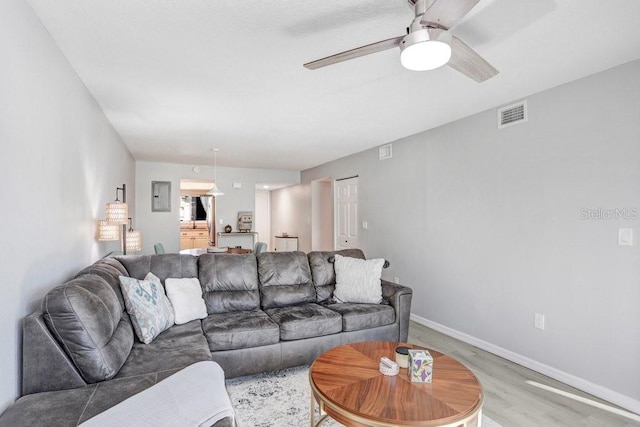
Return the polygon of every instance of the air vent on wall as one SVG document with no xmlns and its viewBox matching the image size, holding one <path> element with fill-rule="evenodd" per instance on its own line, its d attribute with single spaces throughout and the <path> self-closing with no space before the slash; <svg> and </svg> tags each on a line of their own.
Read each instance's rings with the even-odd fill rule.
<svg viewBox="0 0 640 427">
<path fill-rule="evenodd" d="M 380 146 L 379 149 L 379 160 L 383 160 L 392 158 L 392 144 L 385 144 L 387 145 Z"/>
<path fill-rule="evenodd" d="M 527 102 L 528 101 L 524 100 L 498 109 L 497 115 L 498 121 L 498 128 L 500 129 L 517 124 L 519 124 L 527 121 Z"/>
</svg>

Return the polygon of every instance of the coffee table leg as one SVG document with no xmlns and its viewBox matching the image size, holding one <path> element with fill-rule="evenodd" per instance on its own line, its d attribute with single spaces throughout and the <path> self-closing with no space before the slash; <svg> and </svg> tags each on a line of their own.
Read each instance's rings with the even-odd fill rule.
<svg viewBox="0 0 640 427">
<path fill-rule="evenodd" d="M 316 423 L 315 410 L 316 401 L 312 392 L 311 397 L 310 417 L 311 423 L 311 427 L 318 427 L 323 425 L 325 421 L 329 418 L 329 415 L 325 413 L 323 416 L 323 407 L 321 402 L 316 403 L 318 404 L 319 418 Z"/>
<path fill-rule="evenodd" d="M 315 427 L 315 399 L 313 393 L 311 393 L 311 402 L 310 411 L 311 427 Z"/>
</svg>

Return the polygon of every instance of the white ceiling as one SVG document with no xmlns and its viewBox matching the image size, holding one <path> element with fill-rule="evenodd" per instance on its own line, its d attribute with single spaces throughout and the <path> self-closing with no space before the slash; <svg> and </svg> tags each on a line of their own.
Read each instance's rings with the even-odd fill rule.
<svg viewBox="0 0 640 427">
<path fill-rule="evenodd" d="M 218 166 L 302 170 L 508 103 L 531 94 L 640 58 L 640 0 L 482 0 L 453 31 L 501 72 L 499 76 L 479 84 L 448 67 L 426 72 L 411 72 L 400 67 L 398 48 L 313 71 L 303 68 L 303 63 L 362 45 L 404 34 L 415 13 L 405 0 L 283 0 L 277 1 L 177 0 L 28 0 L 41 20 L 137 160 L 193 164 L 213 164 L 212 148 L 218 148 Z"/>
</svg>

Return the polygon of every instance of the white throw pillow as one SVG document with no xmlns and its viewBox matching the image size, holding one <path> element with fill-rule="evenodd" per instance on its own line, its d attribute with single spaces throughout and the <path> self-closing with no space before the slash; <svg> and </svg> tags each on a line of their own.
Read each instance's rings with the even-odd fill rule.
<svg viewBox="0 0 640 427">
<path fill-rule="evenodd" d="M 171 304 L 167 298 L 163 287 L 159 278 L 151 273 L 148 273 L 143 280 L 138 280 L 134 278 L 124 276 L 120 276 L 120 285 L 126 308 L 132 321 L 132 325 L 140 341 L 146 344 L 150 343 L 162 332 L 170 327 L 174 324 L 174 313 Z"/>
<path fill-rule="evenodd" d="M 382 299 L 381 274 L 384 263 L 384 259 L 376 259 L 366 260 L 335 255 L 334 267 L 336 275 L 336 284 L 334 293 L 334 297 L 337 302 L 366 303 L 380 303 Z"/>
<path fill-rule="evenodd" d="M 170 278 L 166 278 L 165 285 L 167 295 L 173 306 L 175 315 L 175 324 L 182 324 L 187 323 L 193 320 L 207 318 L 207 311 L 205 302 L 202 296 L 202 290 L 198 278 L 184 278 L 180 279 Z"/>
</svg>

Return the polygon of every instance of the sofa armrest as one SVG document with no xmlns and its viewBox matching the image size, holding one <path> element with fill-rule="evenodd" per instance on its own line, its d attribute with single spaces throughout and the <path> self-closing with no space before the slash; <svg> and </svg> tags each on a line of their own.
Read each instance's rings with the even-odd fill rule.
<svg viewBox="0 0 640 427">
<path fill-rule="evenodd" d="M 23 331 L 22 362 L 22 395 L 40 392 L 75 388 L 87 385 L 63 349 L 50 332 L 43 319 L 42 312 L 38 311 L 24 318 L 22 326 Z"/>
<path fill-rule="evenodd" d="M 384 298 L 389 301 L 394 308 L 396 313 L 396 321 L 399 325 L 399 342 L 406 342 L 408 338 L 408 330 L 411 311 L 412 289 L 408 287 L 390 282 L 383 279 L 381 280 L 382 288 L 382 293 Z"/>
</svg>

